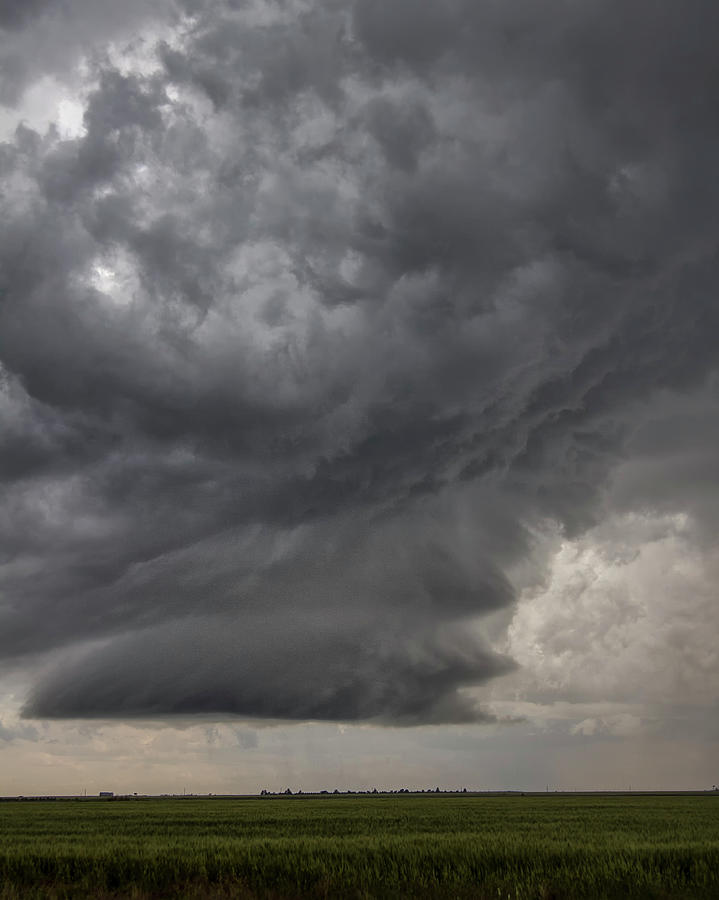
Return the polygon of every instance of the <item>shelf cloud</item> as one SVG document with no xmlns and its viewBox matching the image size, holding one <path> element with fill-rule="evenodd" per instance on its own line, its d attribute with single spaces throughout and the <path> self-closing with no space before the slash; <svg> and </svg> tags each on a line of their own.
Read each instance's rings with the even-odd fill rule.
<svg viewBox="0 0 719 900">
<path fill-rule="evenodd" d="M 486 2 L 447 0 L 132 3 L 118 16 L 109 1 L 0 5 L 1 122 L 13 121 L 0 152 L 0 668 L 28 671 L 27 717 L 122 718 L 205 715 L 285 720 L 367 721 L 403 725 L 492 721 L 474 689 L 517 669 L 495 632 L 511 618 L 522 590 L 548 580 L 551 534 L 577 541 L 613 517 L 635 513 L 690 516 L 692 547 L 708 547 L 715 538 L 719 238 L 717 5 L 709 0 Z M 35 126 L 23 103 L 41 78 L 66 87 L 85 112 L 78 135 Z"/>
</svg>

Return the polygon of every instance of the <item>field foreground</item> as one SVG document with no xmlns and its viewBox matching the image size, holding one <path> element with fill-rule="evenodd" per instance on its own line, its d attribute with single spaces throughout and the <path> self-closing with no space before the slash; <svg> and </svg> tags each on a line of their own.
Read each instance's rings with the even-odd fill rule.
<svg viewBox="0 0 719 900">
<path fill-rule="evenodd" d="M 116 897 L 263 898 L 322 897 L 442 897 L 529 900 L 630 897 L 719 897 L 719 799 L 715 796 L 578 796 L 549 794 L 529 796 L 353 796 L 228 799 L 143 799 L 119 801 L 0 802 L 0 898 Z"/>
</svg>

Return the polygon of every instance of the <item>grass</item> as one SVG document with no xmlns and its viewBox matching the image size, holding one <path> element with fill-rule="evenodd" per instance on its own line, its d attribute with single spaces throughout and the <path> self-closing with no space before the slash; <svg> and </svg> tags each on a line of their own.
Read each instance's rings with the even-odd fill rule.
<svg viewBox="0 0 719 900">
<path fill-rule="evenodd" d="M 0 803 L 0 899 L 28 898 L 116 897 L 259 898 L 331 897 L 354 898 L 411 896 L 532 900 L 632 897 L 667 898 L 719 896 L 719 799 L 713 796 L 482 796 L 277 797 L 242 799 L 155 799 L 124 801 Z"/>
</svg>

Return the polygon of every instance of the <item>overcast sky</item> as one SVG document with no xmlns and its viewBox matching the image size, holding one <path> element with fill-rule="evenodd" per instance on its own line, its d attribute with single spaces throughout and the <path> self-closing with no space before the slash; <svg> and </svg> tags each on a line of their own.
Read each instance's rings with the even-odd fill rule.
<svg viewBox="0 0 719 900">
<path fill-rule="evenodd" d="M 704 788 L 719 781 L 719 302 L 719 57 L 717 0 L 148 0 L 0 0 L 0 794 L 93 791 L 254 791 L 264 787 Z"/>
</svg>

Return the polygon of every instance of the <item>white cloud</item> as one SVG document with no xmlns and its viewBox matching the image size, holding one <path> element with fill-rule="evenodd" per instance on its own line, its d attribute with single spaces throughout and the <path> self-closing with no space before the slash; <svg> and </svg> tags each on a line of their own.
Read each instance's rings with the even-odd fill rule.
<svg viewBox="0 0 719 900">
<path fill-rule="evenodd" d="M 24 94 L 21 102 L 14 108 L 0 106 L 0 141 L 10 141 L 20 123 L 43 135 L 52 126 L 56 126 L 60 139 L 71 139 L 81 136 L 84 132 L 83 120 L 84 106 L 84 99 L 82 94 L 76 91 L 71 83 L 63 82 L 47 74 L 34 83 Z"/>
<path fill-rule="evenodd" d="M 628 515 L 612 518 L 574 541 L 564 541 L 551 559 L 545 584 L 523 591 L 502 648 L 522 666 L 520 673 L 503 679 L 494 689 L 494 699 L 503 699 L 510 708 L 513 695 L 518 712 L 524 702 L 578 704 L 575 733 L 594 734 L 603 731 L 629 735 L 640 717 L 626 711 L 617 715 L 582 717 L 581 708 L 589 701 L 600 703 L 631 703 L 635 712 L 685 702 L 710 705 L 716 702 L 719 679 L 719 658 L 715 638 L 719 624 L 719 608 L 716 603 L 716 576 L 719 566 L 719 553 L 700 549 L 692 541 L 691 519 L 686 515 Z"/>
</svg>

